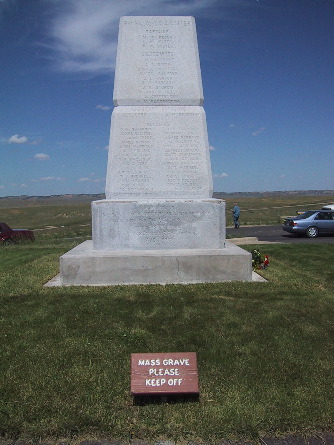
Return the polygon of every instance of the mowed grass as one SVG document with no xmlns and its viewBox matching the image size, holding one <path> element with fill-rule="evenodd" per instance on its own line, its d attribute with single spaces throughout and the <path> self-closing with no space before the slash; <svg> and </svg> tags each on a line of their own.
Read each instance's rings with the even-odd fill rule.
<svg viewBox="0 0 334 445">
<path fill-rule="evenodd" d="M 0 433 L 10 439 L 51 440 L 89 438 L 196 441 L 218 441 L 223 438 L 257 438 L 266 435 L 283 435 L 289 431 L 308 435 L 315 431 L 333 431 L 334 398 L 333 393 L 334 319 L 334 245 L 274 245 L 258 246 L 261 252 L 269 255 L 272 266 L 262 274 L 270 281 L 266 283 L 243 283 L 239 282 L 193 285 L 44 288 L 43 284 L 58 273 L 60 255 L 74 246 L 73 242 L 45 242 L 1 248 L 0 299 L 1 358 Z M 181 352 L 192 351 L 197 353 L 200 390 L 199 401 L 193 402 L 134 405 L 130 392 L 130 354 L 137 352 Z M 247 246 L 248 251 L 257 246 Z"/>
</svg>

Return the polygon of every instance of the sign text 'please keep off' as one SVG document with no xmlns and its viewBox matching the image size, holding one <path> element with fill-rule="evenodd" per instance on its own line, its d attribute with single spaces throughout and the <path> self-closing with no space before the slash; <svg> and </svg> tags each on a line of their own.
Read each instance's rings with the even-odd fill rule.
<svg viewBox="0 0 334 445">
<path fill-rule="evenodd" d="M 196 353 L 190 352 L 185 353 L 139 353 L 131 354 L 131 392 L 133 395 L 156 394 L 174 394 L 181 393 L 198 394 L 198 378 Z"/>
</svg>

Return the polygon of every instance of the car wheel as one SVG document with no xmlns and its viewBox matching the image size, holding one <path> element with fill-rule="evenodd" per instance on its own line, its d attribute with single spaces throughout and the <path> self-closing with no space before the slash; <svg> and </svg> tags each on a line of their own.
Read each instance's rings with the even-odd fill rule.
<svg viewBox="0 0 334 445">
<path fill-rule="evenodd" d="M 308 227 L 306 231 L 306 236 L 310 238 L 314 238 L 318 236 L 319 232 L 318 228 L 311 226 L 313 227 Z"/>
<path fill-rule="evenodd" d="M 11 239 L 8 239 L 4 241 L 3 244 L 5 246 L 10 246 L 15 244 L 15 241 Z"/>
</svg>

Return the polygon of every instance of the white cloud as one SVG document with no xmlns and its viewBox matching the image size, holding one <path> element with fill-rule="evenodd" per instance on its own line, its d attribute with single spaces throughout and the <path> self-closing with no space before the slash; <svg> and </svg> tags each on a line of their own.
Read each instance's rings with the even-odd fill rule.
<svg viewBox="0 0 334 445">
<path fill-rule="evenodd" d="M 49 177 L 44 177 L 40 178 L 40 181 L 49 181 L 54 179 L 54 177 L 52 176 L 47 176 Z"/>
<path fill-rule="evenodd" d="M 214 151 L 215 149 L 213 146 L 209 145 L 209 149 L 210 151 Z"/>
<path fill-rule="evenodd" d="M 106 179 L 98 178 L 87 177 L 83 177 L 79 179 L 78 182 L 88 182 L 97 183 L 102 182 Z"/>
<path fill-rule="evenodd" d="M 19 136 L 18 134 L 14 134 L 16 135 L 12 135 L 8 140 L 8 143 L 11 144 L 23 144 L 28 142 L 28 138 L 25 136 Z"/>
<path fill-rule="evenodd" d="M 257 136 L 263 132 L 263 130 L 264 132 L 266 128 L 264 127 L 263 127 L 259 128 L 260 129 L 254 131 L 253 133 L 252 131 L 252 136 Z"/>
<path fill-rule="evenodd" d="M 33 141 L 30 142 L 30 145 L 40 145 L 42 142 L 42 138 L 38 138 L 40 139 L 37 139 Z"/>
<path fill-rule="evenodd" d="M 220 174 L 214 174 L 213 177 L 216 178 L 225 178 L 229 176 L 227 173 L 224 172 Z"/>
<path fill-rule="evenodd" d="M 27 143 L 30 145 L 37 145 L 41 144 L 42 140 L 41 138 L 36 139 L 31 141 L 25 136 L 20 136 L 17 134 L 13 135 L 7 140 L 8 145 L 9 144 L 23 144 Z"/>
<path fill-rule="evenodd" d="M 102 111 L 107 111 L 111 109 L 113 107 L 109 106 L 103 105 L 98 105 L 97 104 L 96 109 L 104 110 Z"/>
<path fill-rule="evenodd" d="M 47 181 L 61 181 L 66 179 L 62 177 L 46 176 L 48 177 L 42 177 L 38 179 L 31 179 L 31 182 L 34 183 L 42 182 Z"/>
<path fill-rule="evenodd" d="M 195 15 L 202 11 L 206 13 L 209 7 L 216 4 L 218 0 L 192 0 L 180 0 L 176 2 L 168 0 L 125 0 L 119 1 L 93 0 L 68 0 L 64 2 L 55 2 L 59 9 L 55 11 L 55 17 L 45 30 L 49 35 L 49 43 L 44 45 L 53 51 L 53 60 L 58 69 L 68 72 L 99 74 L 109 73 L 113 70 L 116 57 L 117 40 L 119 20 L 121 16 L 128 15 Z"/>
<path fill-rule="evenodd" d="M 51 159 L 49 158 L 51 157 L 47 154 L 43 153 L 37 153 L 39 154 L 35 154 L 34 157 L 35 159 L 43 161 Z"/>
</svg>

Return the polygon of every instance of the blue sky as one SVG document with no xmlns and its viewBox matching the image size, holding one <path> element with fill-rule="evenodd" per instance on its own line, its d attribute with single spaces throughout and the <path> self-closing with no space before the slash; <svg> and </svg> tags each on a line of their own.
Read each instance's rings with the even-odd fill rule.
<svg viewBox="0 0 334 445">
<path fill-rule="evenodd" d="M 0 0 L 0 153 L 0 196 L 93 193 L 104 193 L 112 100 L 114 71 L 119 18 L 124 15 L 193 15 L 196 20 L 212 167 L 215 191 L 228 192 L 285 190 L 334 189 L 333 159 L 334 141 L 334 0 Z"/>
</svg>

